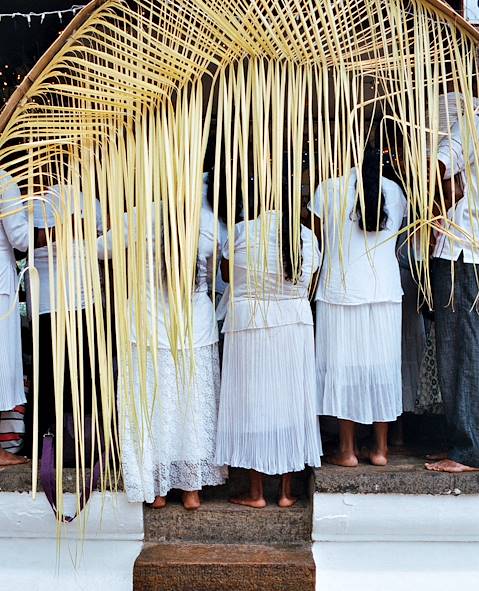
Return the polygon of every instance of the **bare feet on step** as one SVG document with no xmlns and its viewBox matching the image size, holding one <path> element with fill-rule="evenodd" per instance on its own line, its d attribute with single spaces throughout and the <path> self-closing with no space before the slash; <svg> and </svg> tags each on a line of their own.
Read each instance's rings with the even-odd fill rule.
<svg viewBox="0 0 479 591">
<path fill-rule="evenodd" d="M 152 503 L 152 507 L 156 509 L 160 509 L 165 507 L 166 505 L 166 497 L 158 496 L 156 496 L 154 502 Z"/>
<path fill-rule="evenodd" d="M 28 459 L 23 456 L 19 456 L 6 451 L 0 448 L 0 467 L 3 467 L 23 464 L 28 462 Z"/>
<path fill-rule="evenodd" d="M 377 466 L 386 466 L 388 462 L 388 454 L 387 450 L 374 449 L 369 452 L 369 460 L 372 465 Z"/>
<path fill-rule="evenodd" d="M 292 494 L 292 487 L 293 477 L 292 473 L 289 473 L 282 475 L 281 480 L 280 493 L 278 503 L 279 508 L 288 508 L 293 506 L 297 502 L 297 498 Z"/>
<path fill-rule="evenodd" d="M 182 501 L 183 505 L 186 510 L 195 510 L 200 507 L 201 503 L 198 491 L 183 491 L 182 494 Z"/>
<path fill-rule="evenodd" d="M 326 457 L 325 460 L 327 463 L 344 467 L 349 467 L 353 468 L 358 466 L 358 458 L 356 454 L 352 452 L 337 452 L 337 453 Z"/>
<path fill-rule="evenodd" d="M 452 473 L 473 472 L 479 471 L 479 468 L 467 466 L 449 459 L 444 459 L 438 462 L 430 463 L 426 463 L 425 466 L 426 469 L 431 471 L 446 472 Z"/>
<path fill-rule="evenodd" d="M 264 497 L 260 497 L 256 498 L 257 497 L 244 496 L 246 497 L 240 497 L 230 498 L 228 502 L 235 504 L 254 508 L 259 509 L 266 507 L 266 501 Z"/>
<path fill-rule="evenodd" d="M 250 484 L 249 494 L 240 497 L 230 498 L 229 501 L 234 504 L 245 506 L 257 509 L 265 508 L 266 504 L 266 501 L 264 497 L 263 486 L 263 476 L 261 473 L 254 470 L 249 470 Z"/>
<path fill-rule="evenodd" d="M 297 498 L 291 496 L 281 495 L 278 501 L 278 506 L 282 508 L 287 508 L 291 507 L 297 502 Z"/>
</svg>

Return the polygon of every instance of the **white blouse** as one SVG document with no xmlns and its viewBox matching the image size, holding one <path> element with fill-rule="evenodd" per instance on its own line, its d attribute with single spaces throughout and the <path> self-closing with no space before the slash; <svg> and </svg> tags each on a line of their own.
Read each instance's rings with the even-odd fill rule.
<svg viewBox="0 0 479 591">
<path fill-rule="evenodd" d="M 326 180 L 318 186 L 314 196 L 314 201 L 309 203 L 308 207 L 315 215 L 323 220 L 323 263 L 315 299 L 332 304 L 355 305 L 379 302 L 401 302 L 403 293 L 401 285 L 399 266 L 395 251 L 397 234 L 407 213 L 407 202 L 401 189 L 396 183 L 383 177 L 381 181 L 387 216 L 386 228 L 377 232 L 364 232 L 359 226 L 356 213 L 356 186 L 357 174 L 356 169 L 352 167 L 349 176 Z"/>
<path fill-rule="evenodd" d="M 15 210 L 22 206 L 20 190 L 18 186 L 10 175 L 4 171 L 0 169 L 0 213 L 6 214 L 10 211 L 16 211 L 1 219 L 0 220 L 0 295 L 12 295 L 16 292 L 17 284 L 16 265 L 13 248 L 25 252 L 28 248 L 28 216 L 25 209 Z"/>
<path fill-rule="evenodd" d="M 214 251 L 217 246 L 214 240 L 214 215 L 203 210 L 201 212 L 197 267 L 196 287 L 192 295 L 192 314 L 193 336 L 192 343 L 194 348 L 215 344 L 218 340 L 218 333 L 214 307 L 208 293 L 209 270 Z M 150 283 L 150 274 L 146 272 L 147 294 L 146 303 L 148 316 L 151 322 L 157 321 L 157 348 L 170 349 L 170 341 L 168 335 L 170 325 L 168 295 L 166 291 L 156 290 L 156 286 Z M 98 255 L 100 259 L 111 258 L 113 251 L 113 233 L 111 229 L 104 235 L 100 237 L 97 243 Z M 133 219 L 133 230 L 130 229 L 130 233 L 137 237 L 136 226 L 137 212 L 134 208 L 132 215 L 124 214 L 124 224 L 123 229 L 125 246 L 128 247 L 130 219 Z M 130 338 L 131 342 L 137 342 L 135 304 L 131 302 L 130 309 Z M 155 257 L 160 254 L 156 247 L 155 234 L 156 234 L 154 226 L 151 232 L 153 253 Z M 190 341 L 187 337 L 184 344 L 185 349 L 190 346 Z M 156 301 L 156 309 L 152 307 Z M 183 343 L 178 343 L 180 349 Z"/>
<path fill-rule="evenodd" d="M 47 190 L 40 200 L 36 200 L 34 206 L 34 226 L 40 228 L 50 228 L 56 225 L 56 215 L 63 219 L 72 215 L 75 210 L 73 200 L 73 187 L 54 185 Z M 56 293 L 51 294 L 50 277 L 50 266 L 52 270 L 54 285 L 57 285 L 58 265 L 56 249 L 56 243 L 52 243 L 50 257 L 48 246 L 36 248 L 34 252 L 34 264 L 38 272 L 40 284 L 39 309 L 39 314 L 45 314 L 56 310 Z M 83 282 L 70 298 L 68 289 L 69 281 L 67 276 L 65 283 L 67 296 L 71 309 L 82 309 L 86 306 Z M 75 270 L 78 262 L 84 254 L 85 245 L 76 240 L 72 240 L 72 256 L 70 268 Z M 100 202 L 96 199 L 95 208 L 97 233 L 102 231 L 102 223 Z M 79 193 L 79 204 L 81 216 L 85 217 L 85 204 L 83 194 Z"/>
<path fill-rule="evenodd" d="M 479 185 L 478 172 L 476 164 L 477 148 L 479 137 L 479 115 L 476 114 L 473 121 L 474 125 L 469 128 L 465 119 L 461 124 L 458 120 L 451 129 L 450 136 L 443 139 L 438 148 L 438 158 L 446 167 L 445 179 L 449 179 L 457 173 L 461 173 L 464 187 L 464 196 L 452 207 L 447 211 L 447 218 L 455 223 L 446 228 L 454 237 L 453 241 L 444 233 L 439 233 L 433 255 L 436 258 L 456 261 L 462 252 L 465 263 L 479 263 L 479 248 L 471 246 L 471 241 L 477 243 L 479 239 Z M 470 174 L 465 174 L 468 167 Z"/>
<path fill-rule="evenodd" d="M 279 215 L 277 211 L 266 211 L 253 220 L 240 222 L 235 227 L 233 287 L 222 332 L 229 332 L 294 324 L 313 324 L 310 304 L 308 298 L 309 288 L 312 276 L 318 267 L 320 258 L 318 242 L 312 231 L 305 226 L 301 225 L 302 251 L 302 273 L 297 283 L 285 280 L 279 249 L 279 235 L 278 231 Z M 226 241 L 223 257 L 229 260 L 231 253 L 230 243 Z"/>
</svg>

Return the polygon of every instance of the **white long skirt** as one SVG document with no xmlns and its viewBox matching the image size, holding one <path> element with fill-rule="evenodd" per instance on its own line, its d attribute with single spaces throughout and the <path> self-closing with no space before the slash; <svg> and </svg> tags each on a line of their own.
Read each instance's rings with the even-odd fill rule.
<svg viewBox="0 0 479 591">
<path fill-rule="evenodd" d="M 318 397 L 318 414 L 332 416 L 365 424 L 394 421 L 402 412 L 401 353 L 401 303 L 390 302 L 358 305 L 334 305 L 319 301 L 316 305 L 316 366 Z"/>
<path fill-rule="evenodd" d="M 153 502 L 155 496 L 164 496 L 173 488 L 188 491 L 200 490 L 203 486 L 224 484 L 228 469 L 214 464 L 215 442 L 220 378 L 217 344 L 196 348 L 194 352 L 194 378 L 191 374 L 188 355 L 183 361 L 187 377 L 183 380 L 177 375 L 177 368 L 169 350 L 161 349 L 157 350 L 157 380 L 151 354 L 146 359 L 146 406 L 142 407 L 140 393 L 140 366 L 137 345 L 132 344 L 132 370 L 133 379 L 128 390 L 124 388 L 121 371 L 119 378 L 119 408 L 123 477 L 128 499 L 133 502 Z"/>
<path fill-rule="evenodd" d="M 5 295 L 0 295 L 0 317 L 7 315 L 3 320 L 0 320 L 0 411 L 10 411 L 16 406 L 26 402 L 23 377 L 21 332 L 20 315 L 17 306 L 13 312 L 9 314 L 9 311 L 13 303 L 13 296 Z"/>
<path fill-rule="evenodd" d="M 218 425 L 216 463 L 256 470 L 271 475 L 303 470 L 306 464 L 319 467 L 322 453 L 319 425 L 315 412 L 314 334 L 312 325 L 294 324 L 270 328 L 261 328 L 225 333 L 221 393 Z"/>
</svg>

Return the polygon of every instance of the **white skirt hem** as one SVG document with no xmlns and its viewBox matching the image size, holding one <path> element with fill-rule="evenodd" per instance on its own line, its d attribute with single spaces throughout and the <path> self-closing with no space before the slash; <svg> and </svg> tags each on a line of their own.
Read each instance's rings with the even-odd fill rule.
<svg viewBox="0 0 479 591">
<path fill-rule="evenodd" d="M 316 307 L 316 365 L 317 387 L 317 411 L 319 415 L 331 416 L 364 424 L 395 421 L 402 412 L 401 341 L 401 303 L 377 303 L 358 306 L 347 306 L 328 304 L 318 300 Z"/>
</svg>

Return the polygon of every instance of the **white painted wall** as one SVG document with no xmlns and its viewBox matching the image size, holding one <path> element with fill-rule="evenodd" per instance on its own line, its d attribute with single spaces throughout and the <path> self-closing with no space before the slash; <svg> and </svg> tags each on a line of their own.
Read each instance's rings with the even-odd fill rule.
<svg viewBox="0 0 479 591">
<path fill-rule="evenodd" d="M 128 503 L 123 493 L 102 495 L 98 493 L 93 494 L 81 519 L 62 526 L 58 537 L 55 519 L 43 492 L 33 501 L 30 493 L 11 493 L 0 493 L 0 591 L 9 591 L 14 588 L 29 591 L 131 591 L 134 561 L 142 549 L 143 523 L 142 505 Z M 74 511 L 75 495 L 65 495 L 65 507 Z"/>
<path fill-rule="evenodd" d="M 317 569 L 317 591 L 343 591 L 348 588 L 358 591 L 467 591 L 479 588 L 479 495 L 440 496 L 424 495 L 392 495 L 316 494 L 314 498 L 313 525 L 313 552 Z"/>
<path fill-rule="evenodd" d="M 317 567 L 316 586 L 317 591 L 474 591 L 479 587 L 479 543 L 455 542 L 314 542 L 313 552 Z"/>
<path fill-rule="evenodd" d="M 316 494 L 314 498 L 313 519 L 313 541 L 322 541 L 472 541 L 479 542 L 479 495 L 404 495 L 382 494 Z"/>
</svg>

